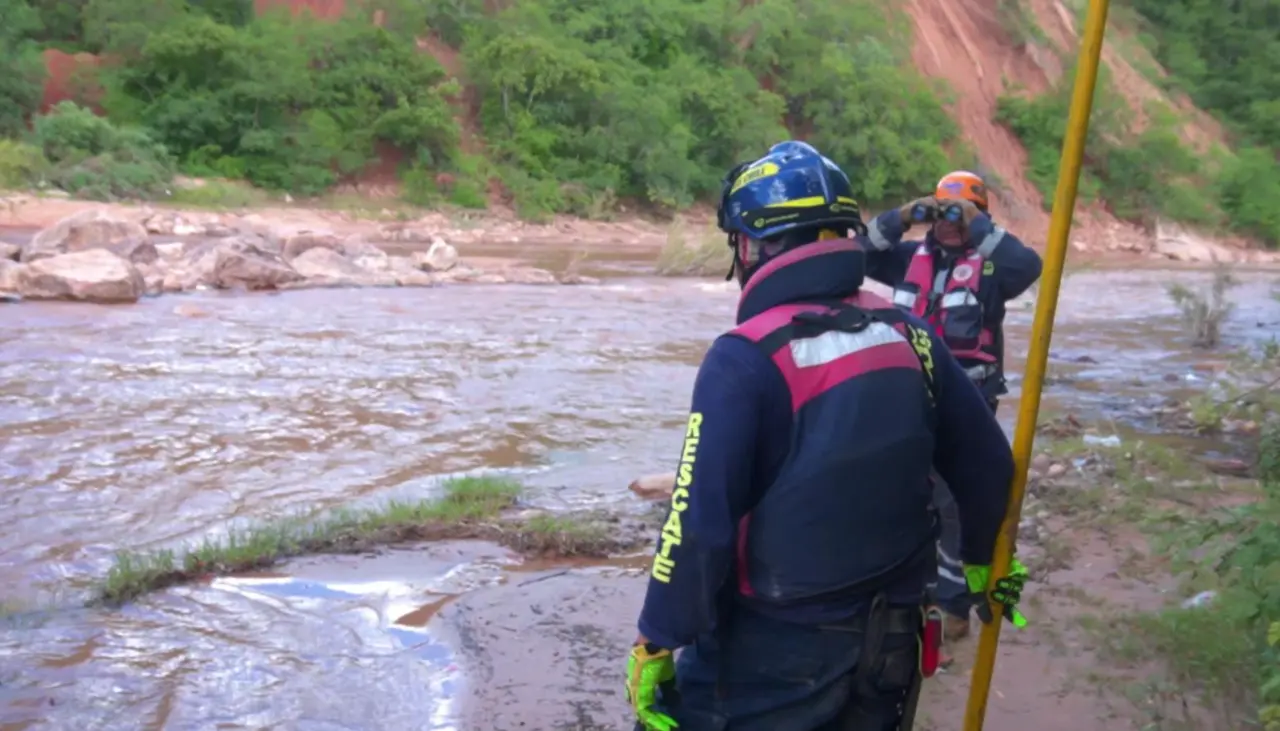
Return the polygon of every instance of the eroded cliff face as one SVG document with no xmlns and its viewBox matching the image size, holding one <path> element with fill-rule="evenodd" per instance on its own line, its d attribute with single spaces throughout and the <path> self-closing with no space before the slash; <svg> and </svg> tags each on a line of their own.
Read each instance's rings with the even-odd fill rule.
<svg viewBox="0 0 1280 731">
<path fill-rule="evenodd" d="M 955 91 L 954 116 L 966 140 L 974 147 L 983 173 L 993 173 L 997 179 L 996 215 L 1022 228 L 1031 241 L 1043 239 L 1049 219 L 1041 203 L 1041 196 L 1025 175 L 1027 156 L 1017 137 L 993 120 L 999 96 L 1020 89 L 1033 94 L 1044 92 L 1061 79 L 1067 63 L 1078 54 L 1077 11 L 1062 0 L 908 0 L 905 7 L 915 26 L 913 61 L 923 74 L 946 80 Z M 1135 131 L 1146 124 L 1146 104 L 1162 100 L 1180 112 L 1185 120 L 1180 129 L 1185 140 L 1202 149 L 1224 138 L 1219 125 L 1184 99 L 1170 98 L 1134 67 L 1136 62 L 1159 73 L 1159 67 L 1113 14 L 1102 54 L 1112 83 L 1134 112 Z M 1144 235 L 1132 227 L 1117 223 L 1100 205 L 1080 210 L 1074 233 L 1084 238 L 1128 238 Z"/>
<path fill-rule="evenodd" d="M 1034 93 L 1042 91 L 1062 72 L 1057 57 L 1047 49 L 1027 44 L 1016 44 L 1001 24 L 996 0 L 909 0 L 906 7 L 915 24 L 914 63 L 924 74 L 946 80 L 955 91 L 954 117 L 968 142 L 974 146 L 984 173 L 993 173 L 1001 180 L 1000 196 L 1007 215 L 1022 219 L 1037 212 L 1038 192 L 1025 177 L 1026 155 L 1016 136 L 994 121 L 997 99 L 1012 87 L 1021 86 Z"/>
</svg>

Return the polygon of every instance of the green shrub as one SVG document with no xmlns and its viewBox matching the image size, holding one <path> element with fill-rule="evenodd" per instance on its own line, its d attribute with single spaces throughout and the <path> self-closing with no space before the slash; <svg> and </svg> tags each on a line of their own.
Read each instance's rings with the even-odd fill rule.
<svg viewBox="0 0 1280 731">
<path fill-rule="evenodd" d="M 426 12 L 425 23 L 444 42 L 455 48 L 462 46 L 471 30 L 485 18 L 485 0 L 423 0 L 422 4 Z"/>
<path fill-rule="evenodd" d="M 959 141 L 957 128 L 944 105 L 952 96 L 940 82 L 926 80 L 911 66 L 909 22 L 888 4 L 867 2 L 835 3 L 817 2 L 800 4 L 775 2 L 761 10 L 760 24 L 779 23 L 758 35 L 747 61 L 755 74 L 764 76 L 776 67 L 776 88 L 797 126 L 814 130 L 807 137 L 849 173 L 859 200 L 868 206 L 892 203 L 932 190 L 940 174 L 954 164 L 945 150 Z M 815 42 L 797 43 L 796 38 L 812 38 Z"/>
<path fill-rule="evenodd" d="M 488 204 L 488 163 L 483 157 L 472 155 L 459 155 L 454 168 L 457 172 L 441 177 L 430 165 L 419 162 L 413 164 L 403 173 L 401 195 L 405 201 L 414 205 L 427 207 L 446 202 L 465 208 L 484 209 Z M 443 186 L 437 182 L 438 177 L 446 181 Z"/>
<path fill-rule="evenodd" d="M 34 139 L 51 166 L 47 176 L 52 184 L 74 195 L 95 200 L 144 199 L 168 196 L 174 172 L 172 160 L 165 147 L 153 139 L 148 132 L 137 128 L 118 127 L 71 102 L 61 102 L 46 115 L 37 116 L 34 121 Z"/>
<path fill-rule="evenodd" d="M 1234 229 L 1261 238 L 1274 248 L 1280 247 L 1280 167 L 1274 151 L 1265 148 L 1251 147 L 1240 150 L 1237 157 L 1227 162 L 1217 180 L 1217 191 L 1224 210 Z"/>
<path fill-rule="evenodd" d="M 459 155 L 455 168 L 456 172 L 450 198 L 451 203 L 465 208 L 484 209 L 488 204 L 488 193 L 489 167 L 487 161 L 482 157 L 474 155 Z"/>
<path fill-rule="evenodd" d="M 1203 159 L 1181 142 L 1177 129 L 1180 120 L 1165 106 L 1155 103 L 1147 110 L 1149 118 L 1145 131 L 1135 135 L 1128 131 L 1131 116 L 1125 102 L 1117 96 L 1105 73 L 1100 73 L 1085 151 L 1078 196 L 1083 202 L 1101 198 L 1116 217 L 1133 222 L 1150 223 L 1157 216 L 1208 227 L 1222 221 L 1222 210 L 1211 190 L 1212 172 Z M 1028 152 L 1028 178 L 1040 191 L 1045 208 L 1051 205 L 1056 187 L 1063 141 L 1067 129 L 1073 74 L 1067 74 L 1058 86 L 1039 96 L 1004 95 L 998 99 L 995 117 L 1018 137 Z"/>
<path fill-rule="evenodd" d="M 1060 92 L 1033 97 L 1005 95 L 998 98 L 994 120 L 1007 126 L 1022 143 L 1028 154 L 1027 178 L 1039 191 L 1046 210 L 1051 206 L 1055 194 L 1061 157 L 1061 149 L 1067 126 L 1069 99 Z M 1100 186 L 1099 182 L 1087 167 L 1082 171 L 1077 195 L 1080 201 L 1087 202 L 1096 199 Z M 1092 126 L 1085 152 L 1096 154 L 1100 136 Z"/>
<path fill-rule="evenodd" d="M 99 155 L 113 150 L 117 145 L 118 130 L 112 123 L 71 102 L 63 102 L 54 107 L 47 115 L 37 117 L 34 124 L 35 137 L 45 156 L 56 164 Z"/>
<path fill-rule="evenodd" d="M 1258 458 L 1258 465 L 1259 477 L 1265 484 L 1269 484 L 1280 491 L 1280 424 L 1271 423 L 1263 430 L 1259 441 Z"/>
<path fill-rule="evenodd" d="M 196 174 L 242 174 L 257 186 L 314 195 L 337 182 L 354 177 L 375 159 L 378 142 L 394 144 L 416 158 L 445 170 L 457 152 L 457 128 L 444 97 L 456 90 L 430 55 L 417 52 L 411 41 L 377 27 L 354 14 L 337 24 L 304 16 L 292 20 L 286 13 L 271 13 L 241 27 L 224 24 L 207 15 L 188 15 L 153 32 L 109 79 L 108 107 L 114 116 L 144 122 L 177 154 L 186 171 Z"/>
<path fill-rule="evenodd" d="M 1221 3 L 1216 0 L 1127 0 L 1129 4 L 1141 14 L 1152 31 L 1143 35 L 1156 59 L 1169 71 L 1171 85 L 1187 92 L 1200 108 L 1216 112 L 1231 125 L 1255 141 L 1274 148 L 1280 145 L 1280 36 L 1277 32 L 1278 18 L 1274 2 Z"/>
<path fill-rule="evenodd" d="M 44 180 L 50 165 L 39 148 L 32 145 L 12 140 L 0 139 L 0 189 L 16 189 L 39 184 Z"/>
<path fill-rule="evenodd" d="M 1280 622 L 1272 622 L 1268 628 L 1267 639 L 1269 661 L 1263 668 L 1262 705 L 1259 716 L 1265 731 L 1280 731 Z"/>
<path fill-rule="evenodd" d="M 24 132 L 26 117 L 37 109 L 42 97 L 45 67 L 37 45 L 32 40 L 32 36 L 38 33 L 41 27 L 40 16 L 24 0 L 0 0 L 0 136 L 11 137 Z"/>
<path fill-rule="evenodd" d="M 201 185 L 174 188 L 169 202 L 176 205 L 215 209 L 244 208 L 263 203 L 267 200 L 266 195 L 248 184 L 234 181 L 207 180 Z"/>
</svg>

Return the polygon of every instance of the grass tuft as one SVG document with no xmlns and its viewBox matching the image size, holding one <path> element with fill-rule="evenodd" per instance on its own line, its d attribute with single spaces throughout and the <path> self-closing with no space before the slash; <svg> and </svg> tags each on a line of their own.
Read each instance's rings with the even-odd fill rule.
<svg viewBox="0 0 1280 731">
<path fill-rule="evenodd" d="M 683 224 L 678 221 L 668 230 L 667 240 L 659 254 L 654 273 L 664 276 L 723 276 L 732 263 L 732 254 L 726 242 L 725 235 L 717 230 L 698 232 L 691 238 Z"/>
<path fill-rule="evenodd" d="M 463 477 L 446 482 L 441 496 L 416 502 L 392 501 L 376 509 L 338 511 L 321 520 L 288 519 L 234 531 L 219 539 L 210 539 L 181 555 L 170 550 L 147 552 L 121 552 L 89 603 L 115 607 L 150 592 L 199 579 L 268 567 L 288 558 L 306 554 L 333 553 L 357 553 L 393 543 L 468 538 L 491 540 L 523 552 L 564 556 L 608 556 L 612 552 L 633 546 L 637 540 L 609 528 L 604 517 L 538 514 L 524 519 L 503 518 L 503 513 L 517 504 L 522 486 L 504 477 Z"/>
</svg>

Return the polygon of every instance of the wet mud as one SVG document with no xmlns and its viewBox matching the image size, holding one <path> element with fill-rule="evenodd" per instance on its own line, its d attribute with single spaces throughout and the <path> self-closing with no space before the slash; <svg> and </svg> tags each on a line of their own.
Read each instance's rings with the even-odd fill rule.
<svg viewBox="0 0 1280 731">
<path fill-rule="evenodd" d="M 634 721 L 620 687 L 625 658 L 636 635 L 634 622 L 619 619 L 638 616 L 646 583 L 644 566 L 631 569 L 603 568 L 543 573 L 514 583 L 469 594 L 450 604 L 437 615 L 435 624 L 458 635 L 471 689 L 461 707 L 459 728 L 519 731 L 526 729 L 572 729 L 584 731 L 630 729 Z"/>
<path fill-rule="evenodd" d="M 231 527 L 323 508 L 427 497 L 450 475 L 496 471 L 524 482 L 528 507 L 554 511 L 595 509 L 637 516 L 650 509 L 625 489 L 637 475 L 671 469 L 697 364 L 711 339 L 730 324 L 736 292 L 717 281 L 619 277 L 599 285 L 549 289 L 496 285 L 415 290 L 302 291 L 269 297 L 203 293 L 115 308 L 29 303 L 0 319 L 0 598 L 10 615 L 0 622 L 0 729 L 619 729 L 630 730 L 618 678 L 644 588 L 644 559 L 528 563 L 492 543 L 454 542 L 390 549 L 379 556 L 300 558 L 265 574 L 219 578 L 150 595 L 120 610 L 79 609 L 81 594 L 107 572 L 115 551 L 167 548 L 225 533 Z M 1064 284 L 1042 412 L 1069 412 L 1128 434 L 1156 430 L 1160 404 L 1204 389 L 1222 356 L 1195 353 L 1163 288 L 1171 281 L 1208 282 L 1207 273 L 1109 272 L 1075 273 Z M 1125 728 L 1094 720 L 1106 711 L 1083 690 L 1060 690 L 1082 656 L 1043 650 L 1079 585 L 1118 601 L 1101 554 L 1094 566 L 1055 574 L 1045 583 L 1043 615 L 1022 635 L 1006 630 L 987 730 Z M 1273 276 L 1245 274 L 1225 334 L 1229 346 L 1258 345 L 1279 330 L 1280 304 L 1270 298 Z M 958 669 L 930 685 L 920 728 L 958 730 L 967 675 Z M 1028 296 L 1010 314 L 1010 394 L 1001 405 L 1001 419 L 1011 429 L 1032 312 Z M 1133 601 L 1159 601 L 1159 588 L 1145 587 Z"/>
</svg>

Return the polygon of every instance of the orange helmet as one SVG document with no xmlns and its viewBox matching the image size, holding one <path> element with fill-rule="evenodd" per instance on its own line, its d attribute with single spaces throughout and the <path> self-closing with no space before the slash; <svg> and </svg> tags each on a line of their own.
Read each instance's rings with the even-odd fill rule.
<svg viewBox="0 0 1280 731">
<path fill-rule="evenodd" d="M 936 187 L 934 196 L 938 201 L 964 199 L 973 202 L 983 213 L 988 210 L 988 195 L 986 186 L 982 178 L 972 172 L 964 171 L 954 171 L 941 178 Z"/>
</svg>

